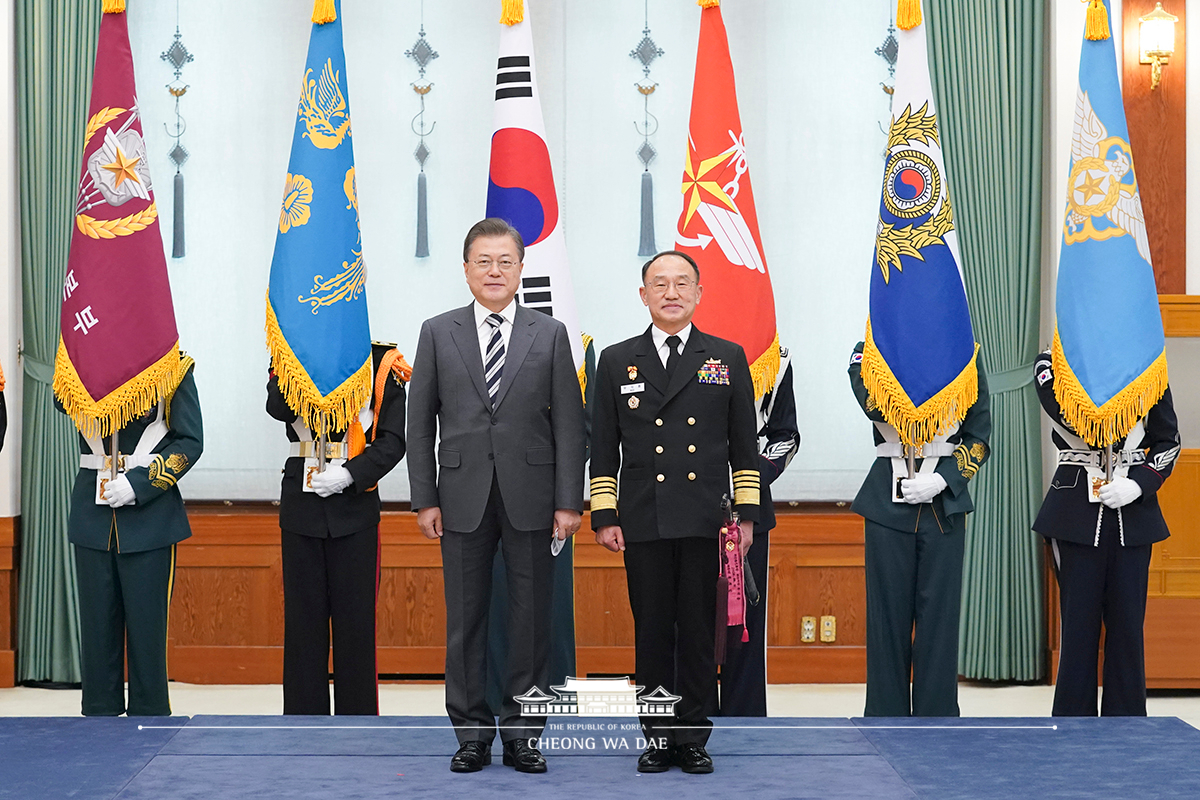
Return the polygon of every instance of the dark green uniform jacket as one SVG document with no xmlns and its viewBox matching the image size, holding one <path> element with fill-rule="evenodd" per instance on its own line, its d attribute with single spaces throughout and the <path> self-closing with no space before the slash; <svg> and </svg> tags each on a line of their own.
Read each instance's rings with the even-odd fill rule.
<svg viewBox="0 0 1200 800">
<path fill-rule="evenodd" d="M 893 476 L 890 458 L 876 458 L 852 506 L 854 512 L 878 524 L 897 530 L 910 532 L 940 530 L 947 532 L 953 530 L 955 517 L 974 510 L 967 484 L 990 455 L 989 440 L 991 431 L 990 400 L 985 372 L 977 358 L 978 398 L 969 410 L 956 433 L 948 439 L 956 446 L 952 457 L 941 458 L 935 471 L 946 480 L 948 488 L 935 497 L 932 503 L 916 505 L 892 501 Z M 861 375 L 861 357 L 865 344 L 860 342 L 855 348 L 848 371 L 853 391 L 867 417 L 874 422 L 884 422 L 883 414 L 870 402 Z M 884 440 L 876 428 L 874 435 L 876 445 L 883 444 Z M 920 468 L 923 460 L 917 458 L 916 467 Z"/>
<path fill-rule="evenodd" d="M 743 520 L 759 520 L 760 484 L 757 427 L 752 380 L 743 348 L 735 343 L 705 334 L 693 327 L 670 383 L 649 329 L 642 335 L 608 347 L 602 352 L 597 371 L 591 446 L 591 522 L 593 529 L 618 524 L 627 543 L 687 537 L 717 538 L 722 520 L 721 500 L 730 490 L 730 472 L 732 468 L 734 507 Z"/>
<path fill-rule="evenodd" d="M 166 421 L 170 431 L 152 451 L 157 456 L 151 466 L 129 469 L 127 476 L 136 496 L 136 503 L 115 509 L 95 502 L 97 470 L 80 468 L 72 494 L 67 536 L 72 543 L 95 550 L 116 549 L 120 553 L 142 552 L 168 546 L 190 537 L 190 528 L 177 482 L 200 458 L 203 448 L 202 416 L 193 374 L 194 361 L 183 355 L 184 377 L 172 396 L 166 400 Z M 153 411 L 129 423 L 119 431 L 118 446 L 122 453 L 132 452 L 146 427 L 155 420 L 158 411 Z M 91 449 L 80 435 L 81 453 L 90 455 Z M 111 436 L 103 439 L 106 454 L 111 455 Z"/>
</svg>

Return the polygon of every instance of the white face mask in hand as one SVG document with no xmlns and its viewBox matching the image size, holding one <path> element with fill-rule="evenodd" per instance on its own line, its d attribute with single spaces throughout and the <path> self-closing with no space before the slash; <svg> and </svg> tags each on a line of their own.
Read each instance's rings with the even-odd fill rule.
<svg viewBox="0 0 1200 800">
<path fill-rule="evenodd" d="M 312 487 L 319 496 L 324 498 L 343 491 L 353 483 L 353 478 L 351 474 L 343 465 L 328 465 L 324 472 L 313 475 L 311 482 Z"/>
<path fill-rule="evenodd" d="M 918 474 L 913 478 L 901 480 L 901 490 L 904 501 L 910 504 L 922 504 L 930 502 L 948 486 L 945 480 L 940 474 L 935 472 L 930 474 Z"/>
<path fill-rule="evenodd" d="M 122 474 L 115 479 L 109 480 L 105 485 L 105 490 L 102 497 L 113 509 L 136 503 L 136 495 L 126 475 Z"/>
<path fill-rule="evenodd" d="M 1112 509 L 1119 509 L 1138 499 L 1142 494 L 1142 489 L 1137 482 L 1127 477 L 1118 477 L 1099 489 L 1099 497 L 1102 503 Z"/>
</svg>

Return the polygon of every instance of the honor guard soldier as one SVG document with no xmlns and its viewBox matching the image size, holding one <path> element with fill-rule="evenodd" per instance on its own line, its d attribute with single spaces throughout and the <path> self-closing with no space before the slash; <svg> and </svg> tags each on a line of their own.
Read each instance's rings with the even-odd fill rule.
<svg viewBox="0 0 1200 800">
<path fill-rule="evenodd" d="M 784 471 L 798 451 L 800 442 L 793 385 L 793 372 L 788 348 L 780 347 L 780 367 L 775 384 L 759 401 L 757 411 L 761 496 L 759 518 L 754 527 L 754 541 L 745 557 L 759 593 L 759 602 L 746 606 L 746 626 L 749 642 L 731 641 L 725 662 L 720 669 L 719 713 L 723 716 L 767 716 L 766 691 L 766 650 L 767 646 L 769 533 L 775 526 L 776 520 L 770 486 Z"/>
<path fill-rule="evenodd" d="M 671 250 L 654 257 L 643 268 L 641 294 L 654 323 L 641 335 L 604 349 L 598 366 L 591 448 L 591 521 L 598 543 L 617 553 L 623 551 L 635 628 L 636 680 L 648 692 L 660 688 L 679 697 L 672 717 L 646 716 L 641 721 L 649 746 L 638 761 L 639 772 L 664 772 L 674 764 L 691 773 L 711 773 L 714 764 L 704 748 L 712 727 L 706 713 L 716 689 L 715 626 L 722 498 L 729 493 L 731 468 L 734 510 L 740 515 L 742 555 L 752 542 L 754 522 L 759 519 L 760 485 L 753 384 L 745 353 L 741 345 L 702 333 L 690 323 L 702 293 L 698 266 L 688 255 Z"/>
<path fill-rule="evenodd" d="M 328 661 L 332 625 L 335 714 L 378 715 L 375 619 L 379 571 L 381 501 L 375 485 L 400 462 L 405 452 L 405 383 L 412 372 L 402 355 L 391 345 L 373 343 L 374 397 L 347 431 L 329 433 L 324 471 L 320 471 L 316 436 L 287 404 L 274 373 L 267 383 L 267 413 L 284 423 L 291 446 L 281 482 L 280 517 L 284 581 L 285 620 L 283 693 L 285 714 L 326 715 L 330 713 Z"/>
<path fill-rule="evenodd" d="M 866 716 L 958 716 L 957 687 L 958 637 L 966 514 L 975 509 L 967 485 L 990 455 L 991 423 L 988 388 L 983 367 L 977 364 L 978 396 L 961 423 L 946 435 L 936 437 L 917 453 L 915 477 L 910 479 L 903 447 L 897 432 L 870 401 L 861 374 L 864 343 L 857 344 L 848 369 L 852 390 L 868 418 L 873 422 L 877 457 L 851 507 L 854 512 L 864 517 L 867 609 L 867 665 Z"/>
<path fill-rule="evenodd" d="M 167 627 L 178 543 L 192 535 L 177 481 L 195 465 L 203 450 L 202 419 L 191 358 L 180 353 L 182 379 L 175 390 L 148 413 L 127 423 L 116 433 L 118 477 L 112 479 L 113 437 L 81 438 L 80 467 L 72 493 L 67 537 L 74 546 L 79 599 L 83 715 L 169 716 L 167 665 Z M 128 662 L 128 704 L 124 692 L 126 658 Z"/>
<path fill-rule="evenodd" d="M 1143 631 L 1152 545 L 1170 536 L 1155 494 L 1172 471 L 1181 447 L 1170 387 L 1125 438 L 1113 444 L 1113 480 L 1106 481 L 1106 449 L 1089 446 L 1065 421 L 1054 391 L 1055 375 L 1048 350 L 1034 363 L 1038 397 L 1051 422 L 1058 465 L 1033 529 L 1051 542 L 1060 596 L 1061 644 L 1053 707 L 1054 716 L 1095 716 L 1097 712 L 1097 661 L 1102 624 L 1104 629 L 1103 692 L 1101 716 L 1146 716 L 1146 689 Z"/>
</svg>

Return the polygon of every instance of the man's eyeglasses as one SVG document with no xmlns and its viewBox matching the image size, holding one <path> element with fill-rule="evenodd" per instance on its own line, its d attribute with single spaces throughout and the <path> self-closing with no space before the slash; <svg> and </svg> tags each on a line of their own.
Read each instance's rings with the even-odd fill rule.
<svg viewBox="0 0 1200 800">
<path fill-rule="evenodd" d="M 695 280 L 691 279 L 681 279 L 674 281 L 669 281 L 659 279 L 648 285 L 648 289 L 653 293 L 658 294 L 663 294 L 667 292 L 668 288 L 673 286 L 678 293 L 686 293 L 694 289 L 697 284 Z"/>
<path fill-rule="evenodd" d="M 501 259 L 495 262 L 490 259 L 475 260 L 470 262 L 472 266 L 481 271 L 485 272 L 490 271 L 494 263 L 503 272 L 509 272 L 518 266 L 518 262 L 513 261 L 509 259 Z"/>
</svg>

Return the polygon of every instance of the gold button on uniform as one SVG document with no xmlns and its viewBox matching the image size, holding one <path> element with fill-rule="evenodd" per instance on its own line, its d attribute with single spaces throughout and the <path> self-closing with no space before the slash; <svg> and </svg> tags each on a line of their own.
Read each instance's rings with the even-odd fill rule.
<svg viewBox="0 0 1200 800">
<path fill-rule="evenodd" d="M 696 449 L 695 445 L 689 445 L 688 450 L 689 453 L 693 453 L 697 450 Z"/>
<path fill-rule="evenodd" d="M 688 424 L 690 425 L 694 425 L 695 423 L 695 418 L 693 417 L 689 417 L 688 420 Z"/>
<path fill-rule="evenodd" d="M 689 481 L 694 481 L 696 478 L 696 474 L 694 473 L 689 473 L 688 476 Z"/>
<path fill-rule="evenodd" d="M 661 418 L 657 418 L 655 421 L 656 426 L 662 426 L 663 422 Z"/>
<path fill-rule="evenodd" d="M 662 474 L 658 474 L 657 476 L 657 480 L 658 482 L 662 482 L 665 480 L 665 476 Z"/>
<path fill-rule="evenodd" d="M 660 454 L 664 452 L 664 448 L 660 445 L 656 447 L 656 453 Z"/>
</svg>

